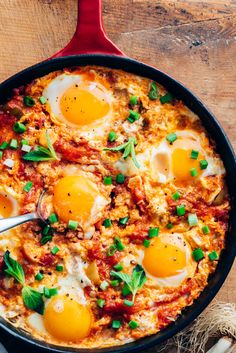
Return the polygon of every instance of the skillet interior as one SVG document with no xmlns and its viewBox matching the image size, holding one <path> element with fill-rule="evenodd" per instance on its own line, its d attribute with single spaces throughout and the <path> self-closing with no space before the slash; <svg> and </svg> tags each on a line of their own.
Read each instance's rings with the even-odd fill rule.
<svg viewBox="0 0 236 353">
<path fill-rule="evenodd" d="M 231 212 L 225 250 L 223 251 L 215 273 L 210 277 L 208 285 L 191 307 L 186 308 L 178 319 L 172 324 L 160 332 L 156 334 L 131 343 L 113 348 L 93 349 L 70 349 L 45 343 L 34 339 L 26 333 L 13 327 L 4 320 L 0 318 L 0 328 L 14 337 L 34 345 L 34 352 L 37 347 L 41 351 L 45 350 L 53 352 L 69 352 L 92 353 L 111 352 L 115 353 L 144 351 L 151 346 L 161 343 L 174 335 L 194 320 L 204 309 L 214 297 L 222 285 L 233 263 L 236 252 L 236 214 L 235 209 L 236 189 L 234 183 L 236 179 L 236 162 L 234 153 L 229 141 L 221 127 L 215 118 L 199 100 L 187 89 L 181 84 L 167 75 L 156 69 L 128 58 L 112 56 L 91 54 L 93 55 L 85 55 L 66 57 L 43 62 L 27 69 L 15 75 L 4 82 L 0 86 L 0 102 L 4 102 L 10 94 L 12 89 L 31 81 L 34 79 L 65 67 L 89 65 L 97 65 L 120 69 L 155 80 L 161 84 L 174 94 L 177 98 L 181 99 L 192 111 L 198 115 L 209 134 L 216 141 L 217 151 L 220 154 L 225 166 L 226 172 L 226 179 L 231 199 Z"/>
</svg>

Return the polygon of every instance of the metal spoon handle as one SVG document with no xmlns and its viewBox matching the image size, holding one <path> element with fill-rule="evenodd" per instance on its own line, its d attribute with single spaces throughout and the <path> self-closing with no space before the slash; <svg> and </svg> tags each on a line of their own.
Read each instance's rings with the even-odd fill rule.
<svg viewBox="0 0 236 353">
<path fill-rule="evenodd" d="M 0 233 L 8 230 L 31 220 L 39 219 L 39 215 L 38 217 L 37 213 L 29 213 L 27 214 L 26 214 L 14 217 L 0 219 Z"/>
</svg>

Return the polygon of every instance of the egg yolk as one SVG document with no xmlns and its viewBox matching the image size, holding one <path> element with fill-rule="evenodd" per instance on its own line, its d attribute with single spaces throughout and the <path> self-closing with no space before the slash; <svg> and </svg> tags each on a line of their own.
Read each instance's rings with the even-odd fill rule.
<svg viewBox="0 0 236 353">
<path fill-rule="evenodd" d="M 7 194 L 0 194 L 0 216 L 4 217 L 2 218 L 10 217 L 13 211 L 13 205 L 11 200 L 8 196 Z"/>
<path fill-rule="evenodd" d="M 63 116 L 68 122 L 81 126 L 90 124 L 102 118 L 108 114 L 110 107 L 105 93 L 100 88 L 96 87 L 91 88 L 92 83 L 86 84 L 75 85 L 67 89 L 62 96 L 60 100 L 60 109 Z"/>
<path fill-rule="evenodd" d="M 50 300 L 49 304 L 46 307 L 43 319 L 46 330 L 54 337 L 60 340 L 69 342 L 70 341 L 75 342 L 88 336 L 89 335 L 92 323 L 92 316 L 91 312 L 89 308 L 79 303 L 75 300 L 65 295 L 63 296 L 56 296 Z"/>
<path fill-rule="evenodd" d="M 143 263 L 144 268 L 153 276 L 162 278 L 176 275 L 185 268 L 186 264 L 186 254 L 183 250 L 176 246 L 168 243 L 162 242 L 160 238 L 154 238 L 151 243 L 149 247 L 145 249 Z"/>
<path fill-rule="evenodd" d="M 202 171 L 200 168 L 199 160 L 204 158 L 199 154 L 199 155 L 197 159 L 192 159 L 191 156 L 191 151 L 193 150 L 189 150 L 178 148 L 177 148 L 173 150 L 172 155 L 172 171 L 174 176 L 177 180 L 184 181 L 191 180 L 196 177 L 191 176 L 191 169 L 194 168 L 197 170 L 197 176 L 201 175 Z"/>
<path fill-rule="evenodd" d="M 99 195 L 96 188 L 95 184 L 83 176 L 67 176 L 59 180 L 60 181 L 54 186 L 53 200 L 53 204 L 54 208 L 60 219 L 66 222 L 73 220 L 78 222 L 83 225 L 85 223 L 86 223 L 92 212 L 93 207 L 97 196 Z"/>
</svg>

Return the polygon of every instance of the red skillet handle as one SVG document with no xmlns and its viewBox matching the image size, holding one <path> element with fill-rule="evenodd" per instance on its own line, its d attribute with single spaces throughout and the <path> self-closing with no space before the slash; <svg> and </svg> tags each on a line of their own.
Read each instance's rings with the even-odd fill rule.
<svg viewBox="0 0 236 353">
<path fill-rule="evenodd" d="M 115 55 L 124 56 L 124 55 L 112 42 L 106 35 L 104 29 L 102 21 L 102 11 L 101 0 L 78 0 L 78 16 L 77 25 L 75 33 L 73 37 L 67 46 L 51 57 L 52 58 L 81 54 L 86 54 L 95 53 Z"/>
</svg>

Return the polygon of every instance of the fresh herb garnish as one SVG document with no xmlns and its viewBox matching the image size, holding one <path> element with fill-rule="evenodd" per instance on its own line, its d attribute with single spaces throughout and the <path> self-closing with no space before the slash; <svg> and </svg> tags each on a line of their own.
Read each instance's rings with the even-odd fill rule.
<svg viewBox="0 0 236 353">
<path fill-rule="evenodd" d="M 50 139 L 48 132 L 46 130 L 46 137 L 48 148 L 46 148 L 42 146 L 37 146 L 35 150 L 29 152 L 24 155 L 23 158 L 25 160 L 36 162 L 46 161 L 53 160 L 59 160 L 58 156 L 57 156 Z"/>
<path fill-rule="evenodd" d="M 6 251 L 3 258 L 6 266 L 7 268 L 4 272 L 9 275 L 16 279 L 17 281 L 23 285 L 24 285 L 25 280 L 24 271 L 21 265 L 15 260 L 10 256 L 10 252 L 8 251 Z"/>
<path fill-rule="evenodd" d="M 25 284 L 25 278 L 24 271 L 20 263 L 15 260 L 10 256 L 10 252 L 6 251 L 3 258 L 6 266 L 5 273 L 13 277 L 14 278 L 23 286 L 22 291 L 22 296 L 24 303 L 26 307 L 39 313 L 39 314 L 43 314 L 44 310 L 44 302 L 42 297 L 42 293 L 41 293 L 30 287 Z"/>
<path fill-rule="evenodd" d="M 43 296 L 42 293 L 39 292 L 35 290 L 29 286 L 25 285 L 22 289 L 22 296 L 24 303 L 29 309 L 33 310 L 42 315 L 43 315 L 44 311 L 44 302 L 42 296 Z"/>
<path fill-rule="evenodd" d="M 136 265 L 133 270 L 132 274 L 130 275 L 127 274 L 122 272 L 111 271 L 111 276 L 118 279 L 122 280 L 132 294 L 132 302 L 134 302 L 137 291 L 144 285 L 147 279 L 146 276 L 145 272 L 142 266 L 140 265 Z"/>
<path fill-rule="evenodd" d="M 140 168 L 140 166 L 136 158 L 135 151 L 135 147 L 137 144 L 136 139 L 133 137 L 129 137 L 128 141 L 125 143 L 115 147 L 111 148 L 104 148 L 105 151 L 119 152 L 123 152 L 122 158 L 123 157 L 125 160 L 130 155 L 133 161 L 133 162 L 137 168 Z"/>
</svg>

